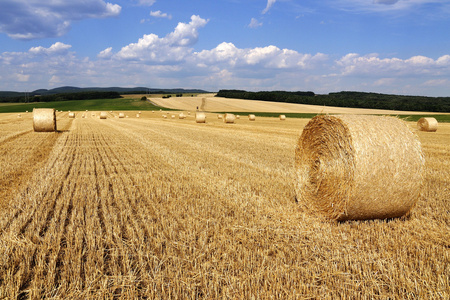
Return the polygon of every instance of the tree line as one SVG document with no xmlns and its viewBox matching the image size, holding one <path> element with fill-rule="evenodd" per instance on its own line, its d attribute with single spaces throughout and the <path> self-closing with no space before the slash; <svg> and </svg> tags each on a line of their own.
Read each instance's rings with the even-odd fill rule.
<svg viewBox="0 0 450 300">
<path fill-rule="evenodd" d="M 118 92 L 108 91 L 103 92 L 93 91 L 89 91 L 85 92 L 64 93 L 41 95 L 27 95 L 21 92 L 19 95 L 7 97 L 0 97 L 0 102 L 7 103 L 14 103 L 37 102 L 46 102 L 63 101 L 80 100 L 103 99 L 113 99 L 122 97 Z"/>
<path fill-rule="evenodd" d="M 255 100 L 315 105 L 358 108 L 381 109 L 409 111 L 447 112 L 450 112 L 450 97 L 437 97 L 415 96 L 394 95 L 388 94 L 360 92 L 345 91 L 326 94 L 317 94 L 309 91 L 305 92 L 299 91 L 294 92 L 282 91 L 266 91 L 250 92 L 243 90 L 220 90 L 216 96 L 219 97 Z"/>
</svg>

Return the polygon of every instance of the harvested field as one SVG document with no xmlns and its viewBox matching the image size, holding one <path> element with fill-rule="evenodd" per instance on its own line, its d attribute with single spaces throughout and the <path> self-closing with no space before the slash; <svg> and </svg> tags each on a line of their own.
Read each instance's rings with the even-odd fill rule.
<svg viewBox="0 0 450 300">
<path fill-rule="evenodd" d="M 161 115 L 144 110 L 139 118 L 113 118 L 119 114 L 114 111 L 105 121 L 79 112 L 73 120 L 64 113 L 57 113 L 58 132 L 34 133 L 32 114 L 0 114 L 0 299 L 54 298 L 59 299 L 134 299 L 139 298 L 160 299 L 266 299 L 448 299 L 450 295 L 450 123 L 441 123 L 438 132 L 417 132 L 426 157 L 424 190 L 416 206 L 408 217 L 386 220 L 334 222 L 311 213 L 304 205 L 295 201 L 295 184 L 294 149 L 307 119 L 258 118 L 257 123 L 241 117 L 232 127 L 208 113 L 206 124 L 195 123 L 195 113 L 183 119 L 161 119 Z M 416 122 L 409 122 L 411 128 L 417 128 Z"/>
<path fill-rule="evenodd" d="M 203 94 L 196 97 L 174 97 L 168 98 L 154 97 L 150 98 L 151 102 L 157 105 L 168 108 L 174 109 L 195 111 L 198 106 L 202 111 L 219 112 L 268 112 L 291 113 L 335 114 L 380 114 L 401 115 L 405 114 L 410 115 L 419 115 L 426 114 L 423 112 L 411 111 L 411 112 L 391 110 L 371 109 L 336 107 L 321 106 L 315 105 L 299 104 L 275 102 L 237 99 L 215 97 L 215 94 Z M 425 113 L 428 114 L 435 114 L 433 113 Z"/>
</svg>

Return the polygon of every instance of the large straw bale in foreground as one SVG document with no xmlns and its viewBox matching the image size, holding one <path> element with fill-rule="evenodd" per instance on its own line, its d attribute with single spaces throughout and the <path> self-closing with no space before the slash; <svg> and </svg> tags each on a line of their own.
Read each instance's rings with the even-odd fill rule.
<svg viewBox="0 0 450 300">
<path fill-rule="evenodd" d="M 438 126 L 438 122 L 435 118 L 431 117 L 424 117 L 419 119 L 417 125 L 420 131 L 434 132 L 437 131 Z"/>
<path fill-rule="evenodd" d="M 100 119 L 107 119 L 107 112 L 103 111 L 100 113 Z"/>
<path fill-rule="evenodd" d="M 234 114 L 228 113 L 226 113 L 223 118 L 224 123 L 228 123 L 231 124 L 235 123 L 236 118 Z"/>
<path fill-rule="evenodd" d="M 323 213 L 329 218 L 338 220 L 390 218 L 403 216 L 414 206 L 419 197 L 423 180 L 424 158 L 420 142 L 414 133 L 409 129 L 404 121 L 391 117 L 349 115 L 337 116 L 325 116 L 321 115 L 314 118 L 306 125 L 298 141 L 295 152 L 295 163 L 297 175 L 296 189 L 297 199 L 314 209 Z"/>
<path fill-rule="evenodd" d="M 202 112 L 197 112 L 196 115 L 196 123 L 206 123 L 206 114 Z"/>
<path fill-rule="evenodd" d="M 33 111 L 33 125 L 34 131 L 39 132 L 53 132 L 57 130 L 56 121 L 56 114 L 55 109 L 43 108 L 34 108 Z"/>
</svg>

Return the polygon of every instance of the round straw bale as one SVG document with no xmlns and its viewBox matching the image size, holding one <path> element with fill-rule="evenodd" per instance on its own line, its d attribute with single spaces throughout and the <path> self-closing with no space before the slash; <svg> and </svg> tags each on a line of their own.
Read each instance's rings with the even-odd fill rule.
<svg viewBox="0 0 450 300">
<path fill-rule="evenodd" d="M 100 119 L 107 119 L 107 112 L 103 111 L 100 113 Z"/>
<path fill-rule="evenodd" d="M 217 117 L 219 119 L 223 119 L 223 115 L 222 114 L 218 114 Z"/>
<path fill-rule="evenodd" d="M 196 123 L 206 123 L 206 114 L 202 112 L 197 112 L 196 115 Z"/>
<path fill-rule="evenodd" d="M 174 119 L 175 119 L 175 115 L 171 115 L 171 118 Z"/>
<path fill-rule="evenodd" d="M 418 120 L 417 127 L 418 125 L 419 130 L 424 131 L 430 132 L 434 132 L 437 130 L 438 126 L 438 122 L 435 118 L 431 117 L 423 117 Z"/>
<path fill-rule="evenodd" d="M 187 114 L 190 115 L 191 113 L 192 112 L 188 111 Z"/>
<path fill-rule="evenodd" d="M 33 125 L 34 131 L 39 132 L 53 132 L 57 130 L 56 121 L 56 114 L 55 109 L 41 108 L 34 108 L 33 111 Z"/>
<path fill-rule="evenodd" d="M 74 112 L 70 112 L 69 114 L 69 118 L 75 118 L 75 113 Z"/>
<path fill-rule="evenodd" d="M 139 118 L 140 116 L 140 114 L 136 114 L 136 118 Z"/>
<path fill-rule="evenodd" d="M 180 118 L 178 119 L 184 119 L 187 117 L 183 114 L 185 113 L 180 113 L 178 117 Z"/>
<path fill-rule="evenodd" d="M 120 112 L 122 113 L 119 113 L 119 118 L 124 118 L 125 117 L 124 113 Z"/>
<path fill-rule="evenodd" d="M 21 118 L 21 114 L 18 114 L 18 118 Z"/>
<path fill-rule="evenodd" d="M 236 119 L 240 119 L 240 115 L 236 115 Z"/>
<path fill-rule="evenodd" d="M 234 114 L 228 113 L 226 115 L 225 113 L 224 120 L 223 118 L 224 123 L 234 123 L 236 118 Z"/>
<path fill-rule="evenodd" d="M 166 115 L 162 115 L 162 116 L 165 120 L 167 117 Z"/>
<path fill-rule="evenodd" d="M 255 115 L 253 114 L 249 114 L 248 118 L 249 118 L 250 121 L 255 121 L 256 119 Z"/>
<path fill-rule="evenodd" d="M 304 128 L 295 150 L 295 163 L 297 180 L 295 186 L 297 200 L 322 213 L 329 218 L 338 220 L 377 219 L 400 217 L 408 213 L 418 200 L 423 182 L 424 158 L 420 142 L 417 137 L 402 120 L 392 117 L 354 115 L 333 116 L 320 115 L 313 118 Z"/>
<path fill-rule="evenodd" d="M 279 116 L 280 120 L 284 121 L 285 119 L 286 121 L 286 116 L 285 115 L 281 115 Z"/>
</svg>

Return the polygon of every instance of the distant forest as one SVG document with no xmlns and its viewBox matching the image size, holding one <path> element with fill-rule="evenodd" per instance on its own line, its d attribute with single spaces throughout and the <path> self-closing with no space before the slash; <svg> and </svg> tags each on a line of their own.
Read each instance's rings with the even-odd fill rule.
<svg viewBox="0 0 450 300">
<path fill-rule="evenodd" d="M 309 91 L 305 92 L 301 91 L 296 92 L 280 91 L 268 91 L 250 92 L 243 90 L 221 90 L 217 93 L 217 97 L 244 99 L 255 100 L 280 102 L 329 106 L 358 108 L 381 109 L 408 111 L 447 112 L 450 112 L 450 97 L 433 97 L 396 95 L 373 93 L 346 91 L 326 94 L 317 94 Z"/>
<path fill-rule="evenodd" d="M 56 94 L 38 95 L 21 95 L 5 97 L 0 97 L 0 103 L 14 103 L 37 102 L 47 102 L 62 101 L 79 100 L 102 99 L 110 99 L 121 98 L 121 95 L 117 92 L 85 92 L 63 93 Z"/>
<path fill-rule="evenodd" d="M 179 88 L 175 89 L 158 89 L 142 87 L 126 88 L 115 87 L 103 88 L 96 87 L 84 88 L 65 86 L 48 90 L 46 89 L 42 89 L 36 90 L 30 93 L 6 91 L 0 91 L 0 103 L 13 103 L 36 102 L 45 102 L 60 101 L 79 100 L 102 99 L 110 99 L 121 98 L 121 94 L 161 94 L 184 93 L 204 93 L 207 91 L 195 89 L 183 89 Z"/>
</svg>

